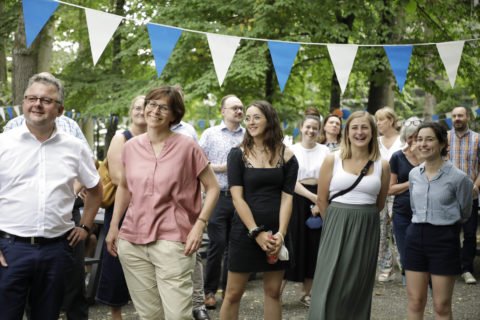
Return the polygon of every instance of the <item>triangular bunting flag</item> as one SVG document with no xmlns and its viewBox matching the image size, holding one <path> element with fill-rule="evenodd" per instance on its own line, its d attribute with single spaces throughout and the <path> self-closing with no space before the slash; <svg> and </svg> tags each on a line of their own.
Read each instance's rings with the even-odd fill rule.
<svg viewBox="0 0 480 320">
<path fill-rule="evenodd" d="M 432 115 L 432 120 L 436 120 L 435 121 L 439 119 L 439 115 Z"/>
<path fill-rule="evenodd" d="M 67 111 L 67 117 L 71 118 L 71 113 L 72 115 L 71 111 Z"/>
<path fill-rule="evenodd" d="M 157 73 L 157 77 L 161 77 L 160 76 L 183 30 L 179 29 L 173 28 L 150 24 L 147 24 L 148 29 L 149 33 L 152 50 L 154 56 Z"/>
<path fill-rule="evenodd" d="M 293 131 L 293 138 L 294 140 L 299 133 L 301 131 L 297 128 L 294 128 Z"/>
<path fill-rule="evenodd" d="M 85 7 L 85 11 L 87 24 L 91 50 L 93 59 L 93 64 L 96 65 L 105 48 L 124 17 L 120 16 L 86 8 Z"/>
<path fill-rule="evenodd" d="M 13 116 L 12 107 L 7 106 L 6 108 L 9 116 L 11 120 L 12 119 L 14 118 Z"/>
<path fill-rule="evenodd" d="M 403 88 L 406 78 L 409 64 L 413 48 L 413 45 L 400 45 L 396 46 L 383 46 L 389 60 L 391 68 L 393 72 L 400 90 L 403 91 Z"/>
<path fill-rule="evenodd" d="M 284 121 L 283 124 L 283 130 L 285 130 L 288 126 L 288 122 L 286 121 Z"/>
<path fill-rule="evenodd" d="M 451 128 L 452 130 L 452 118 L 446 118 L 445 121 L 447 124 L 450 130 Z"/>
<path fill-rule="evenodd" d="M 59 4 L 58 2 L 51 0 L 23 0 L 23 9 L 26 39 L 27 48 L 29 48 L 46 23 L 57 8 Z"/>
<path fill-rule="evenodd" d="M 272 60 L 281 91 L 283 92 L 284 87 L 287 81 L 296 56 L 300 46 L 300 44 L 296 43 L 281 42 L 273 41 L 268 41 L 268 44 Z"/>
<path fill-rule="evenodd" d="M 334 68 L 342 93 L 343 94 L 347 85 L 349 77 L 355 58 L 358 47 L 357 45 L 341 44 L 328 44 L 327 47 Z"/>
<path fill-rule="evenodd" d="M 216 34 L 207 33 L 207 38 L 212 57 L 213 62 L 216 73 L 220 86 L 222 86 L 224 80 L 237 48 L 239 44 L 241 38 L 235 37 Z"/>
<path fill-rule="evenodd" d="M 4 108 L 2 108 L 4 107 L 0 108 L 0 115 L 2 119 L 2 121 L 5 121 L 5 117 Z"/>
<path fill-rule="evenodd" d="M 460 62 L 463 49 L 465 41 L 454 41 L 450 42 L 445 42 L 436 44 L 439 54 L 444 65 L 452 88 L 453 88 L 455 83 L 459 64 Z"/>
<path fill-rule="evenodd" d="M 203 129 L 205 124 L 205 120 L 199 120 L 199 125 L 201 129 Z"/>
<path fill-rule="evenodd" d="M 20 111 L 20 107 L 21 106 L 17 105 L 13 107 L 15 111 L 15 112 L 17 115 L 18 116 L 22 115 L 21 114 Z"/>
<path fill-rule="evenodd" d="M 216 120 L 212 119 L 213 120 L 209 120 L 209 123 L 210 127 L 211 127 L 215 126 Z"/>
</svg>

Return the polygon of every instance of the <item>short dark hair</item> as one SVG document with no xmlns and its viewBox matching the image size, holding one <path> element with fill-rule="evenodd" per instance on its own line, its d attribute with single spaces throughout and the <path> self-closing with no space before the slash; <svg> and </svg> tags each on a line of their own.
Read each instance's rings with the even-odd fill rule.
<svg viewBox="0 0 480 320">
<path fill-rule="evenodd" d="M 56 87 L 57 91 L 58 99 L 57 97 L 59 104 L 60 102 L 60 106 L 63 106 L 64 101 L 65 97 L 65 92 L 64 87 L 61 81 L 54 77 L 47 74 L 43 72 L 43 73 L 36 74 L 31 77 L 28 82 L 27 88 L 26 88 L 25 92 L 35 83 L 41 83 L 45 85 L 48 85 Z"/>
<path fill-rule="evenodd" d="M 443 126 L 436 122 L 430 121 L 431 122 L 426 122 L 420 125 L 417 130 L 417 135 L 421 129 L 428 128 L 432 129 L 434 133 L 440 144 L 444 143 L 445 145 L 443 149 L 441 151 L 441 156 L 446 156 L 448 152 L 448 135 L 447 131 L 444 126 Z"/>
<path fill-rule="evenodd" d="M 169 125 L 175 125 L 179 123 L 183 117 L 185 113 L 185 107 L 183 99 L 183 95 L 181 91 L 178 86 L 163 85 L 163 86 L 156 87 L 150 90 L 145 97 L 144 108 L 145 108 L 149 101 L 161 98 L 167 98 L 168 105 L 175 119 Z"/>
</svg>

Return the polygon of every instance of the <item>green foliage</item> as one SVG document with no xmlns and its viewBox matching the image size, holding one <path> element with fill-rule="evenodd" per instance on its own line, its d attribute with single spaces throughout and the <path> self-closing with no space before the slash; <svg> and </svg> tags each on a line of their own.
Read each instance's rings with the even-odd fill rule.
<svg viewBox="0 0 480 320">
<path fill-rule="evenodd" d="M 124 19 L 115 34 L 121 38 L 121 52 L 114 56 L 112 43 L 108 44 L 97 65 L 93 67 L 84 10 L 61 4 L 55 14 L 56 22 L 55 41 L 62 44 L 56 46 L 52 57 L 51 71 L 65 82 L 67 91 L 66 107 L 87 115 L 106 116 L 112 113 L 126 115 L 131 100 L 138 94 L 144 94 L 153 87 L 162 84 L 180 84 L 185 90 L 187 108 L 186 119 L 220 119 L 219 107 L 209 108 L 202 102 L 212 93 L 219 101 L 225 94 L 236 93 L 246 105 L 254 100 L 266 99 L 269 89 L 274 88 L 270 98 L 283 121 L 297 122 L 306 106 L 314 105 L 325 114 L 330 108 L 330 95 L 334 70 L 325 46 L 301 45 L 284 92 L 280 92 L 277 80 L 272 70 L 267 42 L 242 40 L 223 84 L 219 87 L 206 37 L 201 33 L 183 32 L 160 78 L 157 78 L 145 21 L 201 31 L 254 38 L 322 43 L 380 44 L 438 42 L 478 37 L 478 9 L 471 11 L 470 1 L 426 0 L 311 1 L 307 0 L 239 0 L 232 2 L 217 0 L 162 1 L 132 0 L 126 2 L 124 15 L 137 21 Z M 396 92 L 396 110 L 404 117 L 422 114 L 424 91 L 433 94 L 439 102 L 438 114 L 452 101 L 467 97 L 470 104 L 480 93 L 478 71 L 478 42 L 466 42 L 455 87 L 463 93 L 459 98 L 446 85 L 446 74 L 435 45 L 415 46 L 403 92 Z M 388 60 L 382 47 L 359 47 L 348 85 L 341 102 L 357 110 L 365 107 L 370 81 L 380 85 L 393 76 Z M 8 39 L 7 48 L 11 49 L 12 34 L 21 10 L 20 1 L 4 0 L 8 14 L 0 17 L 0 31 L 3 39 Z M 69 2 L 101 11 L 113 12 L 114 0 L 69 0 Z"/>
</svg>

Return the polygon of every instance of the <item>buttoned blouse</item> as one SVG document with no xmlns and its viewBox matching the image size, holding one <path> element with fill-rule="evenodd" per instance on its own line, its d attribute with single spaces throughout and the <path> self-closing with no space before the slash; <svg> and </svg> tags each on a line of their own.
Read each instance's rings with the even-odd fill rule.
<svg viewBox="0 0 480 320">
<path fill-rule="evenodd" d="M 193 139 L 181 134 L 174 134 L 166 140 L 160 154 L 156 158 L 147 133 L 135 137 L 126 142 L 122 150 L 122 161 L 124 166 L 127 183 L 131 198 L 120 232 L 119 237 L 135 244 L 145 244 L 160 240 L 186 242 L 187 236 L 194 224 L 201 210 L 201 186 L 199 176 L 209 163 L 205 153 Z"/>
<path fill-rule="evenodd" d="M 470 217 L 471 213 L 473 197 L 473 182 L 466 174 L 456 167 L 447 160 L 433 179 L 428 180 L 425 170 L 425 162 L 411 170 L 409 176 L 410 203 L 412 210 L 412 223 L 429 223 L 433 225 L 452 225 L 458 222 L 464 222 Z"/>
<path fill-rule="evenodd" d="M 24 124 L 0 135 L 0 230 L 5 232 L 24 237 L 31 237 L 35 236 L 51 238 L 61 236 L 74 227 L 72 219 L 72 210 L 75 198 L 73 183 L 76 179 L 87 188 L 92 188 L 96 186 L 100 179 L 91 157 L 90 152 L 80 140 L 68 134 L 55 129 L 50 138 L 43 142 L 38 141 Z"/>
</svg>

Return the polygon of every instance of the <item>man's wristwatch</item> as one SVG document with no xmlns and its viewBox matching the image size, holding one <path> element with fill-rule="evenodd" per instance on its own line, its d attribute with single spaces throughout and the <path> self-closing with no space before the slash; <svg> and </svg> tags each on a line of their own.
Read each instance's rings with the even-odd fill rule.
<svg viewBox="0 0 480 320">
<path fill-rule="evenodd" d="M 90 228 L 83 224 L 80 224 L 79 227 L 83 229 L 88 233 L 90 233 L 91 229 L 90 231 Z"/>
<path fill-rule="evenodd" d="M 263 231 L 265 230 L 265 228 L 262 224 L 261 226 L 258 226 L 248 231 L 248 237 L 253 240 L 255 240 L 258 235 Z"/>
</svg>

